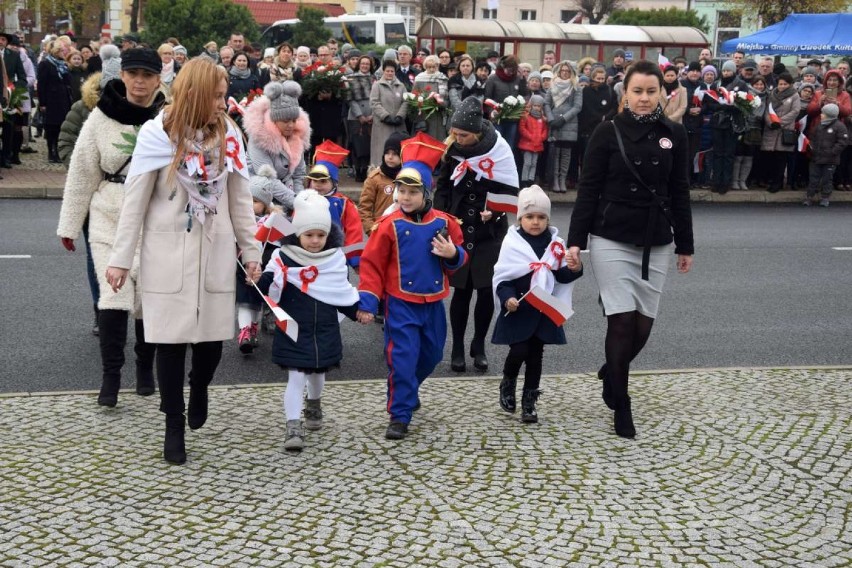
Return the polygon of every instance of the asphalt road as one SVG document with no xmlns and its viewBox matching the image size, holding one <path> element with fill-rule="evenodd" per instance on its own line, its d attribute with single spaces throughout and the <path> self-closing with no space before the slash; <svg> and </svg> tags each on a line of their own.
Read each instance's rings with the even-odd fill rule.
<svg viewBox="0 0 852 568">
<path fill-rule="evenodd" d="M 805 209 L 795 205 L 697 204 L 694 210 L 697 253 L 693 272 L 683 276 L 671 269 L 656 327 L 647 346 L 633 366 L 637 369 L 673 369 L 706 367 L 852 364 L 852 250 L 840 251 L 831 247 L 852 247 L 852 206 Z M 90 334 L 92 315 L 82 247 L 74 254 L 65 252 L 55 234 L 60 200 L 1 200 L 0 213 L 0 392 L 98 389 L 100 381 L 100 358 L 97 339 Z M 575 316 L 567 323 L 568 345 L 546 347 L 544 373 L 593 372 L 602 362 L 605 321 L 597 304 L 597 287 L 590 269 L 574 289 Z M 333 380 L 385 377 L 380 326 L 363 327 L 347 320 L 343 325 L 345 352 L 342 367 L 328 376 Z M 270 362 L 271 337 L 265 336 L 259 349 L 248 358 L 240 354 L 234 341 L 228 342 L 215 380 L 218 384 L 283 382 L 285 373 Z M 507 347 L 488 345 L 491 374 L 500 374 Z M 556 205 L 553 222 L 565 232 L 572 208 Z M 128 347 L 125 386 L 132 386 L 132 330 Z M 435 375 L 449 375 L 449 342 Z M 10 258 L 6 255 L 32 255 L 28 258 Z"/>
</svg>

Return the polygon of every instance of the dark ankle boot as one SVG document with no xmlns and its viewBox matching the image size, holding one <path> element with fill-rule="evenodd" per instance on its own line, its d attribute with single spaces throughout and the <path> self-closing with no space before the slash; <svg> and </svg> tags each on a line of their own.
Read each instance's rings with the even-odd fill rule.
<svg viewBox="0 0 852 568">
<path fill-rule="evenodd" d="M 636 433 L 632 417 L 631 405 L 630 398 L 628 397 L 624 400 L 618 401 L 615 409 L 614 418 L 614 425 L 615 431 L 618 436 L 631 439 L 635 437 Z"/>
<path fill-rule="evenodd" d="M 463 343 L 454 341 L 452 346 L 451 363 L 451 367 L 452 371 L 461 373 L 466 371 L 466 364 Z"/>
<path fill-rule="evenodd" d="M 135 319 L 135 326 L 136 342 L 134 346 L 134 350 L 136 355 L 136 393 L 141 396 L 149 396 L 155 393 L 155 381 L 153 369 L 155 352 L 156 348 L 154 344 L 150 344 L 145 341 L 143 319 Z"/>
<path fill-rule="evenodd" d="M 163 454 L 166 461 L 173 464 L 184 464 L 186 461 L 185 434 L 185 418 L 183 414 L 168 414 L 166 417 L 166 425 Z"/>
<path fill-rule="evenodd" d="M 504 375 L 499 387 L 500 393 L 499 402 L 502 409 L 509 413 L 514 413 L 516 410 L 516 388 L 517 378 Z"/>
<path fill-rule="evenodd" d="M 121 310 L 110 310 L 99 311 L 100 346 L 103 372 L 102 383 L 98 399 L 98 405 L 112 407 L 116 406 L 121 380 L 121 371 L 125 361 L 124 352 L 126 341 L 128 312 Z"/>
<path fill-rule="evenodd" d="M 611 387 L 606 375 L 606 363 L 598 370 L 598 377 L 602 382 L 602 398 L 608 408 L 615 411 L 615 400 L 611 391 Z"/>
<path fill-rule="evenodd" d="M 478 338 L 474 337 L 471 344 L 470 355 L 473 359 L 475 368 L 480 371 L 487 371 L 488 367 L 488 361 L 485 353 L 484 338 Z"/>
<path fill-rule="evenodd" d="M 93 305 L 94 311 L 94 321 L 92 330 L 92 334 L 97 337 L 99 334 L 99 310 L 96 303 Z"/>
<path fill-rule="evenodd" d="M 209 401 L 207 384 L 193 384 L 193 374 L 190 370 L 190 395 L 187 416 L 187 421 L 190 429 L 196 430 L 202 427 L 206 422 L 208 415 L 208 405 Z"/>
<path fill-rule="evenodd" d="M 533 390 L 528 390 L 524 389 L 522 396 L 522 412 L 521 421 L 525 423 L 537 423 L 538 419 L 536 411 L 536 402 L 540 394 L 540 390 L 537 389 Z"/>
</svg>

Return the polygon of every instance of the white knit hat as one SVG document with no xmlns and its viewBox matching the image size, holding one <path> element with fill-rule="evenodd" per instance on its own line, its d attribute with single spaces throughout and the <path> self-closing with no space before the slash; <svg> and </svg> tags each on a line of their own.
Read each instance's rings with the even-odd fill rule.
<svg viewBox="0 0 852 568">
<path fill-rule="evenodd" d="M 331 226 L 331 217 L 329 209 L 329 203 L 327 199 L 314 190 L 307 189 L 298 193 L 294 199 L 293 206 L 294 211 L 292 219 L 292 224 L 296 235 L 300 236 L 307 231 L 317 229 L 329 233 Z"/>
<path fill-rule="evenodd" d="M 273 198 L 273 191 L 277 177 L 275 169 L 267 163 L 259 168 L 256 174 L 251 176 L 249 186 L 253 199 L 262 202 L 267 208 L 271 205 Z"/>
<path fill-rule="evenodd" d="M 547 195 L 539 185 L 533 185 L 521 190 L 518 195 L 518 209 L 517 218 L 519 219 L 527 214 L 534 213 L 540 213 L 546 215 L 549 219 L 551 216 L 551 203 Z"/>
</svg>

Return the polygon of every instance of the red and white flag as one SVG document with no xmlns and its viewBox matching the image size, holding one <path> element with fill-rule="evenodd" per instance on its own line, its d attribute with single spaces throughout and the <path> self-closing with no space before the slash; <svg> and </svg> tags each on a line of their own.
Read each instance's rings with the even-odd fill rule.
<svg viewBox="0 0 852 568">
<path fill-rule="evenodd" d="M 771 102 L 769 102 L 768 109 L 768 118 L 772 124 L 781 124 L 781 121 L 776 112 Z"/>
<path fill-rule="evenodd" d="M 670 60 L 661 53 L 658 56 L 658 65 L 660 69 L 664 71 L 667 67 L 671 66 L 671 64 Z"/>
<path fill-rule="evenodd" d="M 263 298 L 266 303 L 275 317 L 277 327 L 283 332 L 292 340 L 296 342 L 298 338 L 299 327 L 297 322 L 288 314 L 273 300 L 268 296 L 264 295 Z"/>
<path fill-rule="evenodd" d="M 571 306 L 553 295 L 548 293 L 539 286 L 534 286 L 524 297 L 529 303 L 529 304 L 541 312 L 551 320 L 555 325 L 560 326 L 573 314 L 573 310 Z"/>
<path fill-rule="evenodd" d="M 258 229 L 255 235 L 256 240 L 262 242 L 274 242 L 278 241 L 284 237 L 293 234 L 294 230 L 291 222 L 281 213 L 271 213 L 264 221 Z"/>
<path fill-rule="evenodd" d="M 807 127 L 808 117 L 806 115 L 796 122 L 796 127 L 799 132 L 797 150 L 800 153 L 810 153 L 810 143 L 808 138 L 805 133 Z"/>
<path fill-rule="evenodd" d="M 705 157 L 707 153 L 712 150 L 708 150 L 697 152 L 694 158 L 693 165 L 693 172 L 698 173 L 703 172 L 705 168 L 704 167 Z"/>
<path fill-rule="evenodd" d="M 343 252 L 347 259 L 361 256 L 363 252 L 367 242 L 361 241 L 349 245 L 342 248 Z"/>
<path fill-rule="evenodd" d="M 486 209 L 499 212 L 517 214 L 518 208 L 518 197 L 506 194 L 497 194 L 489 192 L 488 191 L 486 199 Z"/>
</svg>

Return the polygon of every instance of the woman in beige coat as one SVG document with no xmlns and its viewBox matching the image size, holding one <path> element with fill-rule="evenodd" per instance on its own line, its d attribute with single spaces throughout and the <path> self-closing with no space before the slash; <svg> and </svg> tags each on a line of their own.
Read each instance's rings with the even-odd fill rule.
<svg viewBox="0 0 852 568">
<path fill-rule="evenodd" d="M 406 132 L 405 119 L 408 109 L 403 96 L 407 91 L 402 82 L 396 78 L 397 63 L 392 60 L 385 60 L 382 64 L 382 74 L 380 79 L 373 84 L 370 96 L 370 105 L 372 110 L 373 122 L 371 137 L 370 165 L 379 167 L 383 162 L 385 142 L 393 132 Z"/>
<path fill-rule="evenodd" d="M 661 104 L 665 116 L 673 122 L 680 124 L 687 108 L 687 89 L 678 82 L 678 71 L 675 66 L 669 65 L 664 71 L 664 82 L 663 86 L 665 91 L 664 96 L 661 100 Z"/>
<path fill-rule="evenodd" d="M 253 238 L 255 228 L 246 157 L 237 127 L 225 116 L 228 76 L 207 58 L 194 58 L 184 67 L 173 84 L 173 103 L 140 131 L 126 185 L 126 193 L 107 273 L 107 282 L 116 290 L 124 286 L 142 228 L 139 276 L 146 338 L 157 345 L 157 369 L 161 398 L 160 410 L 166 414 L 164 457 L 169 463 L 185 463 L 183 378 L 187 345 L 192 345 L 188 423 L 193 430 L 201 427 L 207 419 L 208 388 L 221 356 L 223 340 L 233 338 L 235 315 L 235 284 L 233 273 L 236 258 L 235 240 L 243 252 L 242 262 L 253 280 L 259 278 L 259 251 Z"/>
</svg>

